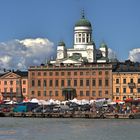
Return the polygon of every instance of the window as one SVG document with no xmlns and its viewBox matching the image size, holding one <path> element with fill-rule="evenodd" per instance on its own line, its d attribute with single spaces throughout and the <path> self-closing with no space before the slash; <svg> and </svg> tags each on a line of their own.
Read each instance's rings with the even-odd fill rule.
<svg viewBox="0 0 140 140">
<path fill-rule="evenodd" d="M 44 76 L 48 75 L 46 74 L 48 73 L 44 72 Z"/>
<path fill-rule="evenodd" d="M 41 84 L 41 81 L 39 79 L 38 81 L 38 85 L 40 88 Z"/>
<path fill-rule="evenodd" d="M 35 86 L 35 82 L 36 81 L 32 80 L 32 86 Z"/>
<path fill-rule="evenodd" d="M 68 79 L 67 82 L 67 86 L 71 86 L 71 80 Z"/>
<path fill-rule="evenodd" d="M 26 93 L 26 88 L 23 88 L 23 93 Z"/>
<path fill-rule="evenodd" d="M 119 88 L 116 88 L 116 93 L 119 93 Z"/>
<path fill-rule="evenodd" d="M 140 88 L 137 88 L 137 92 L 140 93 Z"/>
<path fill-rule="evenodd" d="M 83 80 L 80 80 L 80 86 L 83 86 Z"/>
<path fill-rule="evenodd" d="M 71 72 L 68 72 L 67 75 L 70 76 L 71 74 Z"/>
<path fill-rule="evenodd" d="M 53 72 L 49 72 L 49 75 L 52 76 L 53 74 Z"/>
<path fill-rule="evenodd" d="M 77 72 L 74 72 L 74 75 L 77 75 Z"/>
<path fill-rule="evenodd" d="M 61 76 L 64 76 L 64 72 L 61 72 Z"/>
<path fill-rule="evenodd" d="M 92 96 L 96 96 L 96 92 L 94 91 L 92 91 Z"/>
<path fill-rule="evenodd" d="M 49 95 L 51 98 L 52 94 L 52 91 L 49 91 Z"/>
<path fill-rule="evenodd" d="M 55 86 L 58 87 L 59 85 L 59 84 L 58 80 L 55 80 Z"/>
<path fill-rule="evenodd" d="M 13 81 L 10 81 L 10 85 L 13 85 Z"/>
<path fill-rule="evenodd" d="M 109 86 L 109 80 L 107 79 L 105 79 L 105 86 Z"/>
<path fill-rule="evenodd" d="M 116 84 L 119 84 L 119 79 L 116 79 Z"/>
<path fill-rule="evenodd" d="M 126 84 L 126 79 L 123 79 L 123 84 Z"/>
<path fill-rule="evenodd" d="M 64 80 L 61 80 L 61 86 L 64 86 Z"/>
<path fill-rule="evenodd" d="M 130 93 L 133 93 L 133 88 L 130 88 Z"/>
<path fill-rule="evenodd" d="M 17 86 L 19 83 L 19 81 L 17 79 L 16 82 Z"/>
<path fill-rule="evenodd" d="M 81 92 L 80 90 L 80 96 L 83 96 L 84 95 L 82 90 Z"/>
<path fill-rule="evenodd" d="M 36 73 L 32 72 L 32 76 L 35 76 L 35 74 Z"/>
<path fill-rule="evenodd" d="M 38 76 L 41 76 L 41 72 L 38 72 Z"/>
<path fill-rule="evenodd" d="M 74 86 L 77 86 L 77 80 L 74 80 Z"/>
<path fill-rule="evenodd" d="M 89 91 L 86 91 L 86 96 L 90 96 L 90 95 Z"/>
<path fill-rule="evenodd" d="M 96 86 L 96 80 L 94 79 L 92 79 L 92 86 Z"/>
<path fill-rule="evenodd" d="M 44 92 L 44 96 L 46 96 L 47 95 L 45 90 Z"/>
<path fill-rule="evenodd" d="M 102 91 L 99 91 L 99 95 L 101 98 L 102 94 Z"/>
<path fill-rule="evenodd" d="M 31 93 L 33 96 L 35 94 L 33 90 Z"/>
<path fill-rule="evenodd" d="M 138 84 L 140 84 L 140 78 L 138 78 Z"/>
<path fill-rule="evenodd" d="M 55 91 L 55 96 L 58 96 L 58 91 Z"/>
<path fill-rule="evenodd" d="M 13 88 L 10 88 L 10 93 L 13 93 Z"/>
<path fill-rule="evenodd" d="M 55 75 L 58 76 L 59 76 L 59 72 L 55 72 Z"/>
<path fill-rule="evenodd" d="M 126 93 L 126 88 L 123 88 L 123 93 Z"/>
<path fill-rule="evenodd" d="M 7 88 L 4 88 L 4 93 L 7 93 Z"/>
<path fill-rule="evenodd" d="M 83 75 L 83 72 L 80 72 L 80 75 Z"/>
<path fill-rule="evenodd" d="M 106 90 L 105 93 L 105 95 L 108 95 L 108 90 Z"/>
<path fill-rule="evenodd" d="M 16 93 L 20 92 L 19 91 L 19 88 L 16 88 Z"/>
<path fill-rule="evenodd" d="M 86 80 L 86 86 L 89 86 L 90 83 L 89 80 Z"/>
<path fill-rule="evenodd" d="M 85 34 L 82 34 L 82 42 L 85 43 Z"/>
<path fill-rule="evenodd" d="M 26 83 L 26 80 L 23 80 L 23 85 L 27 84 Z"/>
<path fill-rule="evenodd" d="M 130 83 L 133 83 L 133 79 L 130 79 Z"/>
<path fill-rule="evenodd" d="M 105 75 L 108 75 L 110 73 L 107 71 L 105 71 Z"/>
<path fill-rule="evenodd" d="M 43 82 L 43 86 L 46 87 L 47 85 L 47 81 L 45 79 Z"/>
<path fill-rule="evenodd" d="M 52 87 L 53 85 L 53 81 L 51 79 L 49 82 L 49 86 Z"/>
<path fill-rule="evenodd" d="M 99 71 L 99 75 L 102 75 L 102 71 Z"/>
<path fill-rule="evenodd" d="M 7 85 L 7 81 L 4 81 L 4 85 Z"/>
<path fill-rule="evenodd" d="M 39 90 L 38 92 L 38 96 L 41 96 L 41 92 Z"/>
<path fill-rule="evenodd" d="M 102 86 L 102 81 L 103 80 L 99 79 L 99 86 Z"/>
</svg>

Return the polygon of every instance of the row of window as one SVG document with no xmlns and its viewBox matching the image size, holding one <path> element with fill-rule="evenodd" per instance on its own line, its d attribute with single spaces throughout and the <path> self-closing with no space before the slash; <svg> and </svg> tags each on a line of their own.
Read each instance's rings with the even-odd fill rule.
<svg viewBox="0 0 140 140">
<path fill-rule="evenodd" d="M 4 93 L 7 93 L 9 91 L 11 93 L 15 92 L 14 91 L 13 88 L 9 88 L 9 90 L 6 88 L 4 88 Z M 22 92 L 25 93 L 26 93 L 26 88 L 22 88 Z M 16 88 L 16 93 L 19 93 L 20 91 L 20 89 L 18 88 Z"/>
<path fill-rule="evenodd" d="M 62 97 L 63 96 L 65 95 L 61 92 L 62 93 L 57 92 L 59 91 L 55 91 L 53 96 L 53 92 L 51 91 L 48 92 L 48 95 L 46 91 L 43 92 L 43 95 L 42 94 L 42 92 L 41 91 L 37 91 L 37 96 L 48 96 L 50 97 L 55 96 L 60 96 L 61 93 Z M 84 91 L 80 91 L 79 93 L 79 97 L 80 96 L 98 96 L 102 97 L 102 91 L 100 91 L 97 93 L 94 91 L 92 91 L 91 95 L 90 94 L 89 90 L 88 92 L 87 90 L 84 94 Z M 35 91 L 32 91 L 31 94 L 33 97 L 35 95 Z M 108 94 L 109 94 L 107 89 L 105 92 L 106 97 Z"/>
<path fill-rule="evenodd" d="M 130 90 L 129 93 L 133 93 L 134 91 L 134 89 L 132 88 L 128 89 Z M 116 93 L 120 93 L 120 88 L 116 88 Z M 126 93 L 126 88 L 123 88 L 123 93 Z M 140 93 L 140 88 L 137 88 L 137 92 Z"/>
<path fill-rule="evenodd" d="M 76 43 L 87 43 L 91 42 L 91 37 L 90 33 L 86 34 L 88 33 L 77 33 L 75 34 L 76 40 L 75 39 Z"/>
<path fill-rule="evenodd" d="M 9 85 L 7 84 L 14 85 L 15 81 L 17 85 L 21 82 L 18 80 L 14 81 L 10 80 L 12 81 L 4 81 L 4 85 Z M 24 86 L 26 84 L 26 80 L 23 80 L 22 83 Z M 1 85 L 1 80 L 0 83 Z"/>
<path fill-rule="evenodd" d="M 117 78 L 116 80 L 116 84 L 119 84 L 120 83 L 120 79 Z M 130 83 L 133 83 L 134 81 L 134 79 L 132 77 L 130 80 Z M 126 84 L 127 80 L 126 82 L 126 78 L 123 79 L 123 84 Z M 137 81 L 137 83 L 140 83 L 140 78 L 138 78 Z"/>
<path fill-rule="evenodd" d="M 47 86 L 47 82 L 48 82 L 48 86 L 50 87 L 55 86 L 55 87 L 64 86 L 67 84 L 67 86 L 72 86 L 72 81 L 74 86 L 78 86 L 78 81 L 81 87 L 82 86 L 88 86 L 93 85 L 91 86 L 96 86 L 96 79 L 92 79 L 92 81 L 88 80 L 90 79 L 82 80 L 84 79 L 76 80 L 77 79 L 73 80 L 69 79 L 67 80 L 54 80 L 56 81 L 50 80 L 39 80 L 35 81 L 37 80 L 32 80 L 31 86 L 33 87 L 36 86 L 42 87 L 41 86 L 45 87 Z M 98 86 L 102 86 L 103 84 L 103 79 L 99 79 L 98 82 Z M 105 86 L 109 86 L 109 79 L 104 79 L 105 85 Z"/>
<path fill-rule="evenodd" d="M 74 76 L 78 75 L 78 72 L 70 72 L 70 71 L 66 73 L 64 72 L 42 72 L 44 73 L 38 72 L 37 75 L 40 76 L 48 76 L 46 75 L 51 76 L 55 76 L 53 75 L 58 76 L 67 76 L 76 75 Z M 88 72 L 83 73 L 85 72 L 80 72 L 80 75 L 96 75 L 97 74 L 96 71 L 94 71 L 91 73 L 87 71 Z M 99 71 L 98 74 L 101 75 L 103 74 L 103 71 Z M 105 75 L 108 75 L 109 73 L 109 71 L 105 71 Z M 34 76 L 35 76 L 35 72 L 32 72 L 31 75 Z"/>
</svg>

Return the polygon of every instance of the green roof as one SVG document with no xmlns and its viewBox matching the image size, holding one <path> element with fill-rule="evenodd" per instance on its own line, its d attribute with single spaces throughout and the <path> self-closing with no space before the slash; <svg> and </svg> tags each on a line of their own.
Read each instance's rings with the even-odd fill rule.
<svg viewBox="0 0 140 140">
<path fill-rule="evenodd" d="M 107 45 L 105 43 L 101 43 L 100 48 L 107 48 Z"/>
<path fill-rule="evenodd" d="M 62 41 L 61 40 L 58 44 L 58 46 L 65 46 L 65 43 Z"/>
<path fill-rule="evenodd" d="M 77 22 L 75 25 L 76 26 L 84 26 L 91 27 L 91 23 L 86 19 L 85 20 L 84 12 L 85 11 L 83 11 L 81 19 L 78 21 Z"/>
</svg>

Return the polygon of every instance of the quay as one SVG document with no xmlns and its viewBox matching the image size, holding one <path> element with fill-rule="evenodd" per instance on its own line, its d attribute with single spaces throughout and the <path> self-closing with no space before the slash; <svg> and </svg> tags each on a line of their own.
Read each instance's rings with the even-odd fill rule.
<svg viewBox="0 0 140 140">
<path fill-rule="evenodd" d="M 61 112 L 57 113 L 41 113 L 25 112 L 2 112 L 0 113 L 0 117 L 19 117 L 36 118 L 81 118 L 98 119 L 140 119 L 140 113 L 129 113 L 125 114 L 117 113 L 105 113 L 99 114 L 91 112 L 81 112 L 77 111 L 75 112 L 71 112 L 59 113 Z"/>
</svg>

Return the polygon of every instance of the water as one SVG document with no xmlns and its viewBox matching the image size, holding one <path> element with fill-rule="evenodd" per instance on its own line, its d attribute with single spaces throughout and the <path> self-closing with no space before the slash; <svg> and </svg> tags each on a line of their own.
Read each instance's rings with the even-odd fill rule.
<svg viewBox="0 0 140 140">
<path fill-rule="evenodd" d="M 67 119 L 61 118 L 63 119 L 57 118 L 54 119 L 50 118 L 51 119 L 45 118 L 0 118 L 0 140 L 139 140 L 140 138 L 140 118 L 139 120 L 133 119 L 135 120 L 126 120 L 120 119 L 112 120 L 100 119 L 102 120 L 90 119 Z"/>
</svg>

